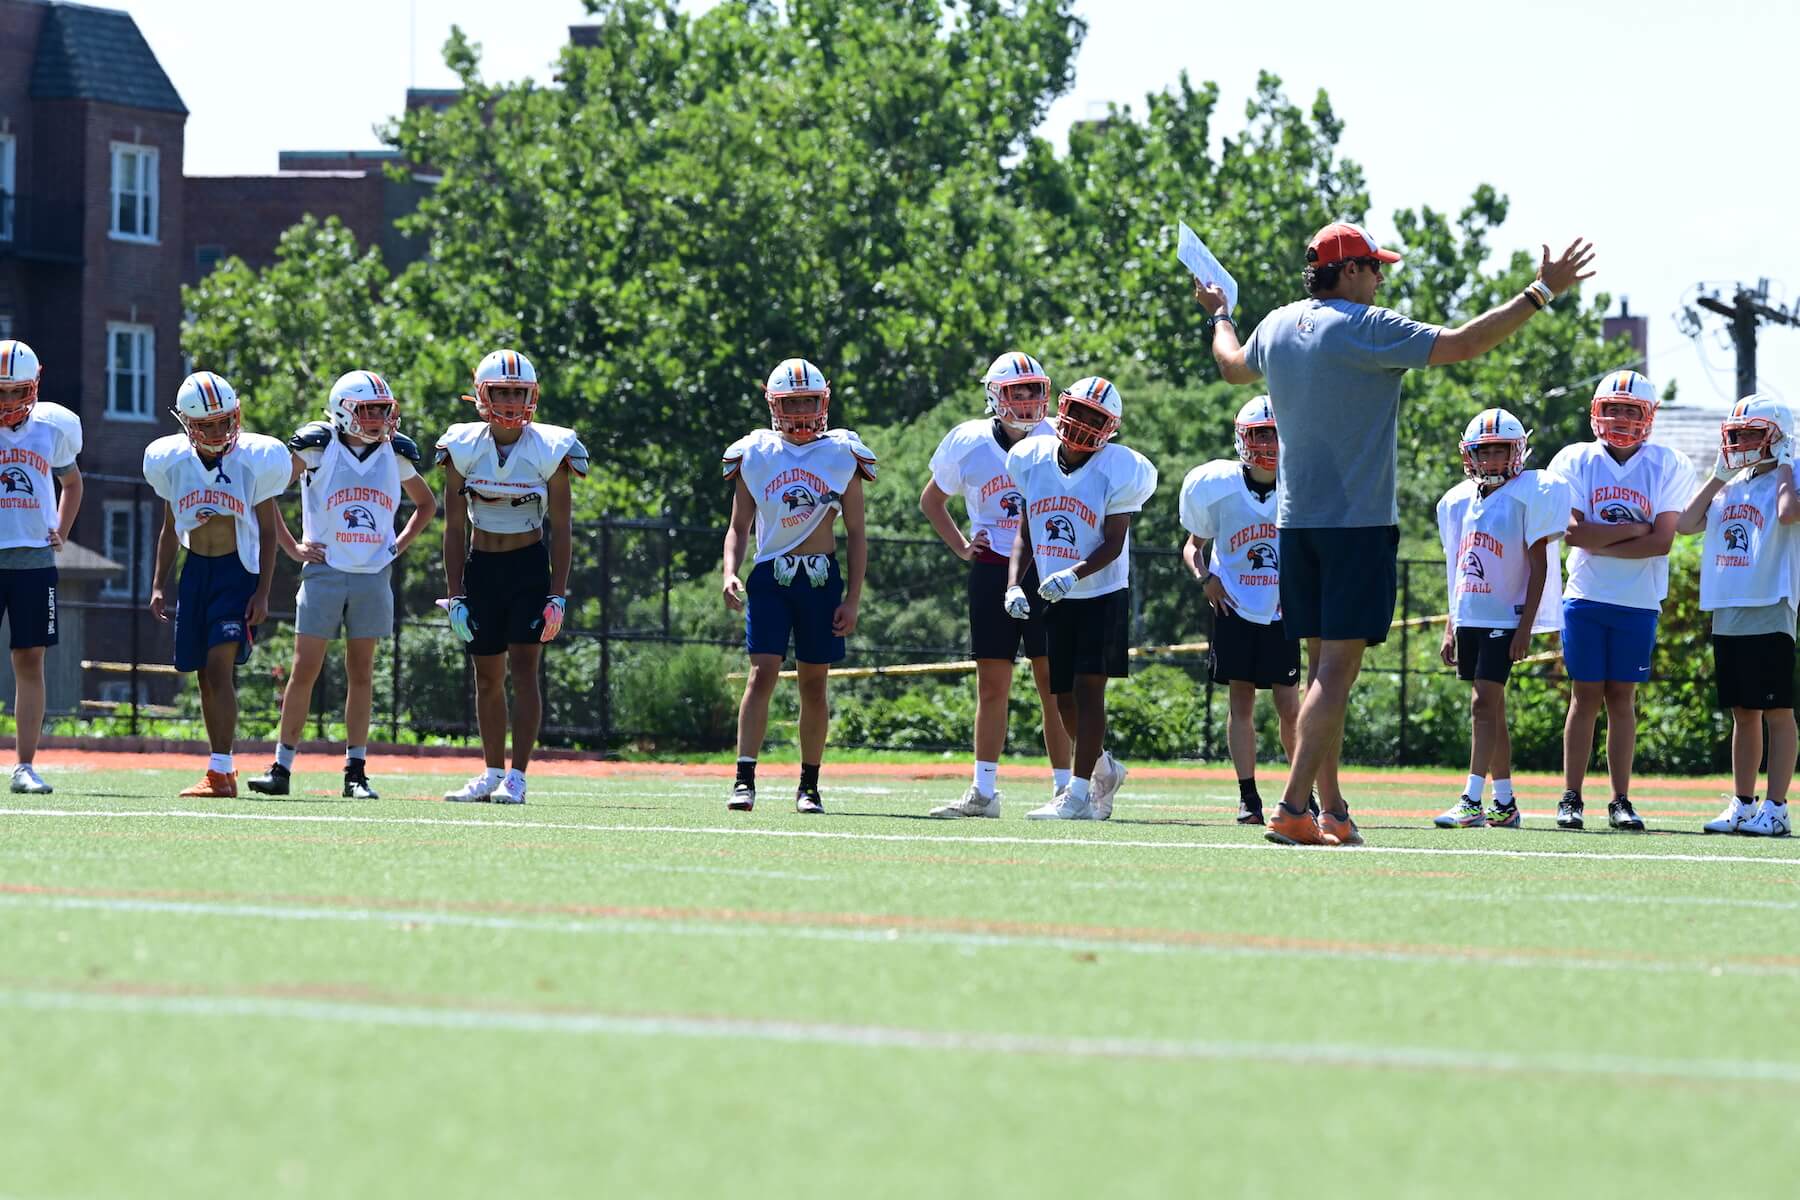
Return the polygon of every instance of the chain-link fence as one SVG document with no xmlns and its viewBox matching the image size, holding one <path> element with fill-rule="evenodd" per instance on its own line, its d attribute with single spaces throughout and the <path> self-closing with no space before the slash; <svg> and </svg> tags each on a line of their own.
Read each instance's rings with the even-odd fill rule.
<svg viewBox="0 0 1800 1200">
<path fill-rule="evenodd" d="M 722 529 L 612 518 L 576 525 L 568 613 L 562 635 L 543 657 L 544 743 L 603 751 L 719 749 L 732 744 L 744 659 L 741 616 L 726 611 L 718 586 Z M 870 749 L 967 750 L 973 712 L 973 683 L 967 663 L 966 569 L 937 539 L 871 534 L 860 622 L 842 670 L 833 676 L 834 743 Z M 167 665 L 172 632 L 145 612 L 159 505 L 140 480 L 89 477 L 107 525 L 103 551 L 128 568 L 94 595 L 64 601 L 85 614 L 81 704 L 67 713 L 95 733 L 169 734 L 198 716 L 195 691 Z M 1212 614 L 1173 547 L 1139 545 L 1132 548 L 1133 679 L 1115 686 L 1109 706 L 1116 735 L 1141 757 L 1225 758 L 1226 690 L 1210 684 L 1204 665 Z M 1365 763 L 1454 763 L 1467 749 L 1467 689 L 1438 658 L 1447 583 L 1441 561 L 1401 560 L 1397 622 L 1387 643 L 1370 650 L 1346 725 L 1346 760 Z M 471 667 L 433 603 L 443 590 L 437 529 L 397 564 L 393 581 L 402 618 L 376 658 L 374 736 L 393 740 L 472 741 L 476 734 Z M 251 663 L 240 671 L 241 726 L 248 737 L 273 731 L 292 652 L 291 621 L 298 566 L 282 559 L 271 616 Z M 1540 743 L 1560 739 L 1563 685 L 1552 638 L 1538 638 L 1538 657 L 1517 669 L 1515 739 L 1527 764 L 1537 743 L 1518 723 L 1542 725 Z M 1687 688 L 1683 719 L 1710 720 L 1704 635 L 1686 649 L 1667 647 L 1657 672 L 1662 684 Z M 341 657 L 331 656 L 314 693 L 310 733 L 326 738 L 341 721 L 344 685 Z M 1028 752 L 1035 744 L 1038 712 L 1028 670 L 1016 672 L 1010 744 Z M 782 687 L 772 710 L 771 742 L 793 740 L 795 689 Z M 1265 703 L 1259 709 L 1266 754 L 1277 753 L 1273 715 Z"/>
</svg>

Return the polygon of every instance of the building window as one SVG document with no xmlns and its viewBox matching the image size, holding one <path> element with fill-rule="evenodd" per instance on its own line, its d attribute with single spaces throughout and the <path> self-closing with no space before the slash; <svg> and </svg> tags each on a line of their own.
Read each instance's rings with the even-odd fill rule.
<svg viewBox="0 0 1800 1200">
<path fill-rule="evenodd" d="M 114 144 L 112 148 L 112 213 L 110 235 L 116 239 L 155 242 L 158 234 L 158 176 L 159 154 L 155 148 L 125 144 Z"/>
<path fill-rule="evenodd" d="M 195 261 L 197 276 L 203 278 L 212 272 L 225 255 L 225 247 L 217 244 L 203 244 L 197 246 L 195 252 Z"/>
<path fill-rule="evenodd" d="M 105 581 L 100 589 L 103 595 L 129 598 L 133 593 L 133 574 L 136 574 L 136 595 L 141 599 L 149 597 L 152 580 L 152 556 L 155 540 L 152 524 L 153 510 L 150 503 L 125 500 L 109 500 L 103 503 L 103 554 L 109 559 L 127 568 Z"/>
<path fill-rule="evenodd" d="M 0 241 L 12 241 L 14 234 L 16 179 L 16 140 L 11 134 L 0 134 Z"/>
<path fill-rule="evenodd" d="M 110 322 L 107 328 L 107 415 L 118 419 L 152 421 L 154 333 L 153 327 Z"/>
<path fill-rule="evenodd" d="M 0 313 L 0 339 L 4 339 L 11 338 L 13 324 L 11 314 Z"/>
</svg>

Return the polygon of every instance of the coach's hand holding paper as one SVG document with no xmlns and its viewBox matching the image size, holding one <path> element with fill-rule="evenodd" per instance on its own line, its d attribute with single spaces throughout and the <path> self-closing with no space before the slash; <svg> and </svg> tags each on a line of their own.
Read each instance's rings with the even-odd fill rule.
<svg viewBox="0 0 1800 1200">
<path fill-rule="evenodd" d="M 1178 222 L 1177 258 L 1189 271 L 1200 287 L 1215 289 L 1222 292 L 1224 300 L 1223 314 L 1228 315 L 1236 309 L 1239 291 L 1238 284 L 1232 276 L 1185 222 Z"/>
</svg>

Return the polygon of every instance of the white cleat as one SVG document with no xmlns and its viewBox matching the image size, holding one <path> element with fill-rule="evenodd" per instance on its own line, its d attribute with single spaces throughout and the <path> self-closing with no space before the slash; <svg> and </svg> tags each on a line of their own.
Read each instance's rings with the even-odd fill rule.
<svg viewBox="0 0 1800 1200">
<path fill-rule="evenodd" d="M 495 798 L 496 784 L 490 781 L 486 774 L 482 773 L 472 777 L 460 788 L 443 794 L 443 800 L 449 802 L 489 802 Z"/>
<path fill-rule="evenodd" d="M 959 801 L 938 806 L 930 810 L 929 817 L 946 819 L 965 818 L 999 818 L 1001 814 L 1001 799 L 997 790 L 992 796 L 982 796 L 972 783 Z"/>
<path fill-rule="evenodd" d="M 1738 832 L 1745 836 L 1768 837 L 1788 837 L 1791 831 L 1787 804 L 1774 805 L 1765 799 L 1756 812 L 1739 827 Z"/>
<path fill-rule="evenodd" d="M 508 804 L 521 805 L 526 803 L 527 783 L 523 777 L 509 777 L 492 791 L 492 802 L 496 804 Z"/>
<path fill-rule="evenodd" d="M 1083 820 L 1092 819 L 1092 807 L 1090 802 L 1077 802 L 1070 791 L 1064 790 L 1053 801 L 1026 814 L 1027 819 L 1036 820 Z"/>
<path fill-rule="evenodd" d="M 11 792 L 17 794 L 31 794 L 35 795 L 52 794 L 53 787 L 39 776 L 31 764 L 19 764 L 13 769 L 11 777 Z"/>
<path fill-rule="evenodd" d="M 1726 806 L 1717 818 L 1704 824 L 1703 831 L 1710 834 L 1732 834 L 1742 832 L 1743 828 L 1757 811 L 1756 802 L 1746 803 L 1734 795 L 1726 798 Z"/>
<path fill-rule="evenodd" d="M 1112 814 L 1114 798 L 1128 774 L 1126 767 L 1107 751 L 1103 751 L 1096 765 L 1091 785 L 1089 820 L 1108 820 Z"/>
</svg>

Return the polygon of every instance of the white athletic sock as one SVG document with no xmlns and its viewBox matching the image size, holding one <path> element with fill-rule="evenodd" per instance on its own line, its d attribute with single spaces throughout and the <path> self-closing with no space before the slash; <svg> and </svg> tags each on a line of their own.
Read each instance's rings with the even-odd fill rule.
<svg viewBox="0 0 1800 1200">
<path fill-rule="evenodd" d="M 231 774 L 234 769 L 234 762 L 233 755 L 229 753 L 221 754 L 212 752 L 209 756 L 209 771 L 224 774 Z"/>
<path fill-rule="evenodd" d="M 1467 777 L 1467 782 L 1465 786 L 1465 794 L 1473 801 L 1480 802 L 1483 798 L 1485 791 L 1485 777 L 1481 775 L 1471 774 Z"/>
<path fill-rule="evenodd" d="M 1071 801 L 1077 804 L 1086 803 L 1089 797 L 1091 781 L 1085 778 L 1072 778 L 1069 787 Z"/>
<path fill-rule="evenodd" d="M 495 767 L 486 767 L 486 778 L 490 787 L 497 787 L 504 780 L 506 772 L 503 768 Z"/>
<path fill-rule="evenodd" d="M 296 747 L 278 743 L 275 755 L 276 762 L 285 769 L 292 771 L 297 752 Z"/>
<path fill-rule="evenodd" d="M 366 762 L 367 756 L 367 746 L 346 746 L 346 763 L 359 762 Z"/>
<path fill-rule="evenodd" d="M 1056 768 L 1052 767 L 1053 779 L 1053 789 L 1059 792 L 1067 788 L 1070 784 L 1072 777 L 1072 768 Z"/>
<path fill-rule="evenodd" d="M 973 782 L 979 794 L 985 797 L 994 796 L 997 782 L 997 763 L 977 760 L 974 765 Z"/>
<path fill-rule="evenodd" d="M 1502 807 L 1509 807 L 1515 804 L 1512 781 L 1510 777 L 1505 779 L 1494 779 L 1493 784 L 1493 792 L 1496 805 Z"/>
</svg>

